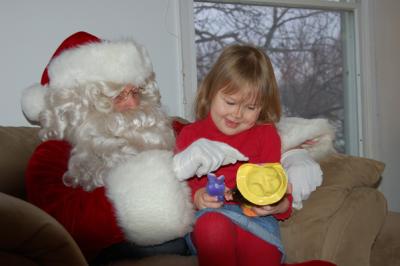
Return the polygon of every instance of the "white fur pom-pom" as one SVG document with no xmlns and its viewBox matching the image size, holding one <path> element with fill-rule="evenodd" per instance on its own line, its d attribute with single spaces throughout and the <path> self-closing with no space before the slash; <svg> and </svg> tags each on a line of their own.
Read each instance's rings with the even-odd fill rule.
<svg viewBox="0 0 400 266">
<path fill-rule="evenodd" d="M 172 152 L 160 150 L 149 150 L 132 157 L 125 162 L 116 166 L 110 173 L 105 180 L 106 195 L 113 204 L 118 222 L 128 240 L 139 245 L 153 245 L 162 243 L 183 236 L 192 230 L 192 226 L 194 222 L 194 208 L 191 202 L 191 197 L 190 190 L 186 182 L 182 182 L 177 179 L 172 168 Z"/>
<path fill-rule="evenodd" d="M 43 86 L 39 84 L 35 84 L 27 88 L 22 92 L 21 103 L 22 110 L 26 117 L 29 121 L 31 123 L 38 122 L 40 113 L 44 108 L 45 103 L 44 102 L 44 97 L 46 93 L 48 88 Z"/>
</svg>

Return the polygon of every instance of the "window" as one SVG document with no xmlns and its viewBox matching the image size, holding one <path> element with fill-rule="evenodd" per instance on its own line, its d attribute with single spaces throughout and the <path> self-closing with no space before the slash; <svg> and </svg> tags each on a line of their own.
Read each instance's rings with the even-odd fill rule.
<svg viewBox="0 0 400 266">
<path fill-rule="evenodd" d="M 315 118 L 320 117 L 327 118 L 335 126 L 337 133 L 335 147 L 341 152 L 359 155 L 359 127 L 357 66 L 354 10 L 357 5 L 351 1 L 306 1 L 193 1 L 194 48 L 196 52 L 197 83 L 202 79 L 218 56 L 224 46 L 234 43 L 250 43 L 262 48 L 269 56 L 273 63 L 280 90 L 284 114 L 288 116 L 297 116 L 307 118 Z"/>
</svg>

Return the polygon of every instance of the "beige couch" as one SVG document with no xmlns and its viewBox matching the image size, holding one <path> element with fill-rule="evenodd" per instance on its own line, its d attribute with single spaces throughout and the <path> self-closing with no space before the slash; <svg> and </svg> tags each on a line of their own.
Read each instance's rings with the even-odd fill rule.
<svg viewBox="0 0 400 266">
<path fill-rule="evenodd" d="M 400 214 L 387 212 L 385 198 L 376 188 L 384 167 L 383 163 L 368 159 L 337 154 L 323 160 L 321 164 L 324 174 L 323 184 L 303 203 L 304 207 L 299 211 L 295 211 L 292 217 L 281 224 L 281 231 L 289 262 L 301 261 L 313 259 L 324 259 L 341 266 L 400 265 Z M 0 127 L 0 245 L 0 265 L 86 265 L 87 263 L 79 248 L 72 238 L 58 222 L 36 207 L 25 201 L 24 182 L 24 171 L 31 154 L 38 143 L 37 128 L 27 127 Z M 137 265 L 196 265 L 196 257 L 186 257 L 168 256 L 160 258 L 149 258 L 137 262 L 127 261 L 122 264 Z"/>
</svg>

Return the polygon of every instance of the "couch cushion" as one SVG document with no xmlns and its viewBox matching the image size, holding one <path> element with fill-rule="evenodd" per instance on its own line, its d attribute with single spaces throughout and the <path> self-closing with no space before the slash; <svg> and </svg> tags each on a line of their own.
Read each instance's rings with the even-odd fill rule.
<svg viewBox="0 0 400 266">
<path fill-rule="evenodd" d="M 0 192 L 2 192 L 22 198 L 24 198 L 25 193 L 24 188 L 24 173 L 30 157 L 33 151 L 40 141 L 39 142 L 38 134 L 39 128 L 31 127 L 6 127 L 0 126 L 0 149 L 1 153 L 0 158 L 0 167 L 1 171 L 0 180 Z"/>
<path fill-rule="evenodd" d="M 308 200 L 304 201 L 303 204 L 305 211 L 298 214 L 302 219 L 327 219 L 333 215 L 342 205 L 353 188 L 360 187 L 372 187 L 376 186 L 380 179 L 385 165 L 381 162 L 370 159 L 342 154 L 334 154 L 320 162 L 321 168 L 323 172 L 323 180 L 322 185 L 311 194 Z"/>
<path fill-rule="evenodd" d="M 370 187 L 376 187 L 378 184 L 385 166 L 382 162 L 366 158 L 353 156 L 342 154 L 333 154 L 320 162 L 321 167 L 324 175 L 323 186 L 328 186 L 339 187 L 348 189 L 352 188 L 365 186 Z"/>
<path fill-rule="evenodd" d="M 2 251 L 0 251 L 0 265 L 9 265 L 28 266 L 37 266 L 40 265 L 35 262 L 18 254 L 11 253 Z"/>
<path fill-rule="evenodd" d="M 400 265 L 400 213 L 396 212 L 389 212 L 385 220 L 385 222 L 374 244 L 371 255 L 371 266 L 382 266 L 380 265 L 391 266 Z"/>
<path fill-rule="evenodd" d="M 7 259 L 9 263 L 17 262 L 16 256 L 20 257 L 19 263 L 26 261 L 34 262 L 38 265 L 74 265 L 78 266 L 83 265 L 87 265 L 86 261 L 75 242 L 62 226 L 54 219 L 47 214 L 36 207 L 20 199 L 1 193 L 0 194 L 0 210 L 1 216 L 0 223 L 1 233 L 0 244 L 0 250 L 5 254 L 9 255 L 6 257 L 2 257 L 3 262 Z M 12 264 L 1 264 L 4 265 L 14 265 Z"/>
<path fill-rule="evenodd" d="M 384 163 L 369 159 L 340 154 L 334 154 L 320 162 L 324 177 L 323 184 L 313 192 L 307 200 L 303 202 L 304 207 L 300 210 L 294 212 L 291 218 L 281 223 L 282 238 L 288 253 L 288 261 L 302 261 L 310 259 L 329 259 L 322 256 L 328 252 L 322 248 L 328 245 L 332 247 L 344 246 L 342 242 L 357 236 L 340 233 L 346 228 L 339 229 L 340 225 L 352 225 L 356 222 L 364 224 L 358 228 L 371 229 L 363 232 L 363 239 L 369 239 L 368 243 L 360 243 L 359 246 L 370 247 L 385 213 L 385 200 L 376 189 L 372 188 L 379 182 L 384 167 Z M 357 215 L 361 217 L 368 210 L 364 208 L 372 208 L 368 211 L 377 215 L 365 220 L 358 220 Z M 332 232 L 332 228 L 336 228 L 338 232 Z M 355 195 L 354 189 L 358 191 Z"/>
</svg>

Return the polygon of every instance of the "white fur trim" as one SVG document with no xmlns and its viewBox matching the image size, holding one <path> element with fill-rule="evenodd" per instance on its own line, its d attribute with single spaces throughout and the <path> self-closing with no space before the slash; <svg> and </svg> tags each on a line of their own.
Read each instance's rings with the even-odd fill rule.
<svg viewBox="0 0 400 266">
<path fill-rule="evenodd" d="M 44 98 L 45 95 L 47 91 L 47 87 L 42 86 L 39 84 L 35 84 L 23 90 L 21 100 L 21 106 L 22 110 L 29 122 L 33 123 L 38 122 L 40 113 L 44 108 L 45 103 Z"/>
<path fill-rule="evenodd" d="M 99 43 L 92 43 L 85 45 L 79 46 L 73 49 L 69 49 L 65 51 L 51 61 L 48 67 L 48 72 L 50 80 L 49 85 L 55 88 L 70 88 L 86 82 L 107 81 L 123 84 L 130 83 L 139 86 L 145 84 L 145 80 L 151 76 L 153 72 L 153 68 L 147 52 L 144 47 L 132 41 L 128 41 L 110 42 L 104 41 Z"/>
<path fill-rule="evenodd" d="M 300 146 L 309 151 L 311 156 L 315 159 L 318 160 L 335 151 L 333 147 L 333 141 L 335 137 L 335 131 L 332 125 L 325 119 L 320 118 L 314 119 L 307 119 L 295 117 L 283 117 L 277 125 L 277 126 L 282 142 L 282 152 L 285 152 L 289 150 Z M 306 144 L 302 145 L 306 140 L 312 140 L 317 143 L 310 145 Z"/>
<path fill-rule="evenodd" d="M 194 210 L 191 200 L 190 191 L 186 183 L 177 180 L 172 169 L 172 153 L 167 151 L 155 150 L 150 150 L 133 157 L 112 170 L 110 174 L 105 181 L 106 194 L 113 204 L 115 209 L 118 222 L 128 240 L 140 245 L 150 245 L 159 244 L 182 236 L 191 231 L 194 220 Z"/>
</svg>

